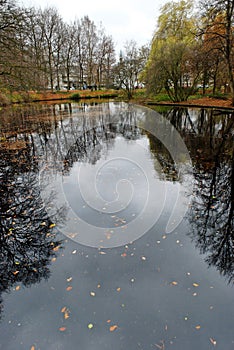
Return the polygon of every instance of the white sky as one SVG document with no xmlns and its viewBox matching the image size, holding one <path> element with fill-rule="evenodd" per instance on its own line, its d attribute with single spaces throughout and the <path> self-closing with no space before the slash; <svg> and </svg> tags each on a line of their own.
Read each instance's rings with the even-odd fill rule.
<svg viewBox="0 0 234 350">
<path fill-rule="evenodd" d="M 111 35 L 113 38 L 117 51 L 124 46 L 125 41 L 135 40 L 139 46 L 149 43 L 152 38 L 160 11 L 160 7 L 170 0 L 21 0 L 18 2 L 26 6 L 32 6 L 44 8 L 48 6 L 52 6 L 57 8 L 64 21 L 68 23 L 76 18 L 80 19 L 86 15 L 97 25 L 101 22 L 106 31 L 106 34 Z"/>
</svg>

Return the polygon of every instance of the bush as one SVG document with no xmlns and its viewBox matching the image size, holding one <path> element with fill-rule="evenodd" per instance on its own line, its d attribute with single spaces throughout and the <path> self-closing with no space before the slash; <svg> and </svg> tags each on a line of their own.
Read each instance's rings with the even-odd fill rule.
<svg viewBox="0 0 234 350">
<path fill-rule="evenodd" d="M 228 100 L 228 95 L 220 93 L 216 92 L 218 93 L 212 94 L 207 95 L 212 98 L 224 100 Z"/>
<path fill-rule="evenodd" d="M 75 93 L 71 95 L 70 99 L 75 100 L 80 100 L 81 98 L 80 94 L 79 93 Z"/>
</svg>

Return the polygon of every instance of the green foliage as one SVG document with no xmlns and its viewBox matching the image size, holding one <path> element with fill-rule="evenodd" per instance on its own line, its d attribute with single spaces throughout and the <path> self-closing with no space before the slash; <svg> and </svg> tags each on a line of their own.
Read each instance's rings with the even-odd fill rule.
<svg viewBox="0 0 234 350">
<path fill-rule="evenodd" d="M 199 66 L 199 46 L 195 37 L 196 28 L 195 23 L 195 18 L 191 15 L 193 7 L 193 3 L 189 0 L 186 1 L 182 0 L 178 3 L 170 2 L 162 7 L 162 11 L 158 23 L 158 29 L 154 36 L 149 57 L 143 76 L 145 80 L 148 92 L 159 93 L 163 87 L 165 89 L 170 99 L 175 102 L 186 101 L 190 95 L 194 93 L 200 73 Z"/>
<path fill-rule="evenodd" d="M 75 93 L 71 95 L 73 96 L 70 97 L 70 99 L 75 100 L 80 100 L 81 97 L 79 93 Z"/>
<path fill-rule="evenodd" d="M 216 92 L 215 94 L 209 94 L 208 96 L 212 98 L 224 100 L 228 100 L 228 95 L 226 94 L 224 94 Z"/>
</svg>

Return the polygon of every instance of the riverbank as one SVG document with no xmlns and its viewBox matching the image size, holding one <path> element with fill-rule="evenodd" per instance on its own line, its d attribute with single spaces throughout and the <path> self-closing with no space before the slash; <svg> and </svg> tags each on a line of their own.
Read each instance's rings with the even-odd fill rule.
<svg viewBox="0 0 234 350">
<path fill-rule="evenodd" d="M 104 99 L 117 98 L 123 100 L 125 99 L 123 91 L 119 90 L 114 90 L 110 89 L 108 90 L 99 90 L 95 91 L 85 90 L 61 91 L 52 92 L 50 91 L 37 92 L 33 91 L 25 92 L 12 92 L 4 91 L 0 92 L 0 106 L 6 106 L 12 104 L 18 103 L 41 102 L 57 101 L 73 99 L 75 100 L 84 99 Z M 135 94 L 131 102 L 139 103 L 146 106 L 149 105 L 167 105 L 191 107 L 203 107 L 205 108 L 210 107 L 219 108 L 230 109 L 234 110 L 234 106 L 232 106 L 232 102 L 231 98 L 223 97 L 217 98 L 210 96 L 193 96 L 187 101 L 174 103 L 174 102 L 168 100 L 168 98 L 162 99 L 152 99 L 146 96 L 142 90 L 142 94 Z"/>
</svg>

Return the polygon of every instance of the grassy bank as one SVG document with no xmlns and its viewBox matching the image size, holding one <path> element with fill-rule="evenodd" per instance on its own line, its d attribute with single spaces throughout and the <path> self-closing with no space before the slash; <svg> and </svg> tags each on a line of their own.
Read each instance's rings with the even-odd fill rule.
<svg viewBox="0 0 234 350">
<path fill-rule="evenodd" d="M 44 91 L 36 92 L 38 91 L 18 92 L 12 92 L 5 90 L 0 90 L 0 105 L 5 106 L 16 103 L 23 103 L 43 101 L 65 100 L 72 99 L 76 100 L 80 99 L 103 98 L 114 98 L 119 96 L 119 92 L 115 90 L 102 90 L 92 91 L 88 90 L 58 91 L 54 92 L 48 91 Z"/>
<path fill-rule="evenodd" d="M 52 92 L 50 91 L 35 92 L 37 91 L 21 92 L 10 92 L 6 90 L 0 90 L 0 106 L 5 106 L 16 103 L 25 103 L 32 102 L 49 101 L 74 100 L 99 98 L 101 99 L 116 98 L 122 101 L 127 100 L 125 92 L 122 90 L 99 90 L 95 91 L 85 90 L 61 91 Z M 145 89 L 139 89 L 134 92 L 131 102 L 147 105 L 160 104 L 191 106 L 216 107 L 229 108 L 234 108 L 231 104 L 231 98 L 225 94 L 213 95 L 209 93 L 205 95 L 197 94 L 189 97 L 188 101 L 177 103 L 172 102 L 167 94 L 162 92 L 154 95 L 147 95 Z"/>
</svg>

